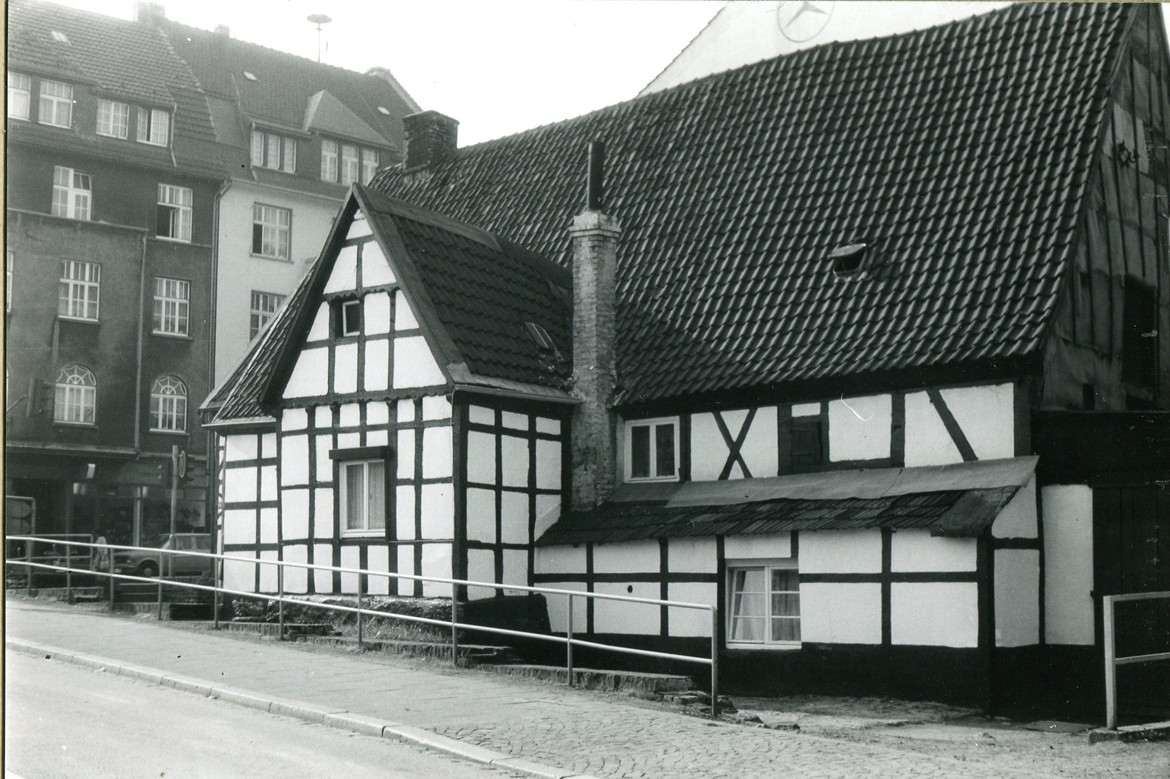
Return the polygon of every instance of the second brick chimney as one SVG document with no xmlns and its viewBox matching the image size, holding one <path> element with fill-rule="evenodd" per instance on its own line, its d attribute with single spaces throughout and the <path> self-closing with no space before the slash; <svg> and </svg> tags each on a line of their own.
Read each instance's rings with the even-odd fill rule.
<svg viewBox="0 0 1170 779">
<path fill-rule="evenodd" d="M 457 146 L 458 121 L 435 111 L 424 111 L 403 117 L 405 136 L 404 168 L 408 171 L 432 166 L 455 153 Z"/>
</svg>

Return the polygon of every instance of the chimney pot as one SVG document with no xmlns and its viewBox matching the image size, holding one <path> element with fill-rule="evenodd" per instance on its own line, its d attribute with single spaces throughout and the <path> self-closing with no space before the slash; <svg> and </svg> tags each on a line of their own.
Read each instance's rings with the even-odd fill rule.
<svg viewBox="0 0 1170 779">
<path fill-rule="evenodd" d="M 214 30 L 215 34 L 221 35 L 225 37 L 230 37 L 230 26 L 223 24 L 217 24 Z"/>
<path fill-rule="evenodd" d="M 165 20 L 166 16 L 165 7 L 162 3 L 154 2 L 145 2 L 141 0 L 135 3 L 134 10 L 134 20 L 137 22 L 149 22 Z"/>
<path fill-rule="evenodd" d="M 458 121 L 435 111 L 425 111 L 405 116 L 403 120 L 405 139 L 404 168 L 408 170 L 431 167 L 454 154 L 457 149 L 457 139 Z"/>
<path fill-rule="evenodd" d="M 601 212 L 604 208 L 604 181 L 605 145 L 603 141 L 594 141 L 589 144 L 587 194 L 586 210 Z"/>
</svg>

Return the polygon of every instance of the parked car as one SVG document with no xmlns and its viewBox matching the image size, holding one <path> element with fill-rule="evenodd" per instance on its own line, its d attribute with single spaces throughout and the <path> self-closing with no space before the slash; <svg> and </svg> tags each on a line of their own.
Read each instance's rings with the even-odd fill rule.
<svg viewBox="0 0 1170 779">
<path fill-rule="evenodd" d="M 114 555 L 114 572 L 154 578 L 161 571 L 168 575 L 181 576 L 192 576 L 211 575 L 214 561 L 210 558 L 181 555 L 166 555 L 160 550 L 172 550 L 190 552 L 211 552 L 211 538 L 210 534 L 192 533 L 177 533 L 172 535 L 168 535 L 158 549 L 145 549 L 137 551 L 117 551 Z"/>
</svg>

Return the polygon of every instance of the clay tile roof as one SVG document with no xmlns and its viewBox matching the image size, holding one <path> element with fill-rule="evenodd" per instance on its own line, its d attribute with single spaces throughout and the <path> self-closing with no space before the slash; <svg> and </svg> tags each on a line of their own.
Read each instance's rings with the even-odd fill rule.
<svg viewBox="0 0 1170 779">
<path fill-rule="evenodd" d="M 607 210 L 620 221 L 618 316 L 619 403 L 631 403 L 947 365 L 987 365 L 1035 356 L 1047 326 L 1070 253 L 1114 63 L 1132 8 L 1115 4 L 1021 4 L 973 18 L 902 36 L 826 45 L 739 68 L 569 120 L 460 150 L 424 173 L 384 168 L 371 185 L 386 194 L 484 228 L 566 266 L 570 259 L 567 224 L 582 207 L 586 143 L 599 138 L 607 142 Z M 860 271 L 834 272 L 833 250 L 864 243 Z"/>
</svg>

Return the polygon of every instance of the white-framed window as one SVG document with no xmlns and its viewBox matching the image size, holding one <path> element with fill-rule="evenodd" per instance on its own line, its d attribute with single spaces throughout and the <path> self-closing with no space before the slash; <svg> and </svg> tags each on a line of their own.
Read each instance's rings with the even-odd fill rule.
<svg viewBox="0 0 1170 779">
<path fill-rule="evenodd" d="M 251 137 L 251 164 L 255 167 L 263 167 L 290 173 L 296 173 L 296 139 L 261 130 L 253 130 Z"/>
<path fill-rule="evenodd" d="M 64 259 L 62 263 L 62 271 L 59 286 L 59 300 L 58 317 L 98 321 L 99 316 L 99 306 L 101 266 L 97 263 Z"/>
<path fill-rule="evenodd" d="M 377 172 L 379 164 L 379 152 L 376 150 L 363 148 L 361 151 L 361 182 L 367 185 Z"/>
<path fill-rule="evenodd" d="M 172 376 L 160 376 L 154 382 L 151 389 L 150 422 L 150 430 L 154 432 L 186 432 L 187 420 L 187 388 L 179 378 Z"/>
<path fill-rule="evenodd" d="M 89 369 L 79 365 L 67 365 L 59 373 L 55 387 L 54 410 L 54 421 L 60 423 L 93 425 L 95 421 L 96 393 L 96 378 Z"/>
<path fill-rule="evenodd" d="M 348 186 L 358 180 L 360 166 L 359 163 L 359 150 L 357 146 L 346 144 L 342 144 L 341 149 L 341 183 Z"/>
<path fill-rule="evenodd" d="M 149 109 L 140 107 L 137 111 L 137 125 L 136 138 L 138 142 L 161 146 L 167 146 L 169 142 L 170 113 L 162 109 Z"/>
<path fill-rule="evenodd" d="M 291 212 L 289 209 L 255 203 L 253 207 L 253 223 L 252 254 L 264 257 L 283 259 L 290 259 Z"/>
<path fill-rule="evenodd" d="M 360 334 L 362 330 L 362 300 L 346 300 L 341 302 L 338 309 L 338 321 L 337 334 L 341 336 L 354 336 Z"/>
<path fill-rule="evenodd" d="M 129 105 L 116 101 L 99 99 L 96 129 L 97 134 L 122 139 L 128 138 L 129 118 Z"/>
<path fill-rule="evenodd" d="M 263 292 L 252 290 L 251 295 L 250 322 L 249 327 L 249 338 L 253 339 L 261 333 L 274 316 L 286 297 L 279 294 Z"/>
<path fill-rule="evenodd" d="M 47 80 L 42 80 L 40 86 L 38 119 L 41 124 L 67 128 L 71 127 L 73 100 L 73 86 L 67 83 Z"/>
<path fill-rule="evenodd" d="M 678 434 L 679 426 L 677 417 L 665 418 L 628 421 L 625 426 L 625 443 L 626 477 L 628 481 L 678 481 Z"/>
<path fill-rule="evenodd" d="M 796 558 L 766 561 L 728 561 L 727 642 L 729 646 L 743 645 L 789 647 L 799 646 L 801 639 L 800 618 L 799 574 Z"/>
<path fill-rule="evenodd" d="M 322 139 L 321 164 L 321 180 L 332 182 L 336 182 L 338 178 L 339 144 L 334 140 Z"/>
<path fill-rule="evenodd" d="M 158 203 L 156 219 L 156 234 L 160 237 L 186 242 L 191 242 L 193 191 L 189 188 L 160 183 L 158 189 Z"/>
<path fill-rule="evenodd" d="M 30 76 L 8 70 L 7 78 L 8 82 L 7 101 L 7 115 L 9 119 L 30 120 L 30 115 L 32 86 Z"/>
<path fill-rule="evenodd" d="M 338 464 L 340 487 L 340 510 L 344 521 L 343 532 L 357 534 L 384 531 L 386 519 L 385 462 L 380 460 L 363 460 L 359 461 L 342 461 Z"/>
<path fill-rule="evenodd" d="M 55 216 L 88 221 L 91 216 L 92 192 L 92 183 L 90 175 L 67 167 L 55 166 L 51 212 Z"/>
<path fill-rule="evenodd" d="M 186 336 L 189 330 L 190 282 L 179 279 L 156 277 L 153 307 L 153 333 L 158 334 Z"/>
</svg>

